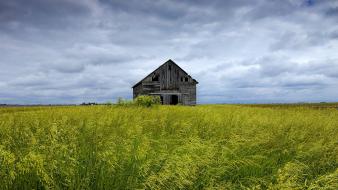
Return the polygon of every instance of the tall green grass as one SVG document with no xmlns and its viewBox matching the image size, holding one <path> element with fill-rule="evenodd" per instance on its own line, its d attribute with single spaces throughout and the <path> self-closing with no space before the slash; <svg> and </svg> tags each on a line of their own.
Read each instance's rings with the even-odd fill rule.
<svg viewBox="0 0 338 190">
<path fill-rule="evenodd" d="M 176 106 L 159 106 L 151 108 L 111 106 L 8 108 L 0 108 L 0 189 L 338 189 L 338 109 L 313 109 L 305 107 L 269 108 L 223 105 L 209 105 L 192 107 Z"/>
</svg>

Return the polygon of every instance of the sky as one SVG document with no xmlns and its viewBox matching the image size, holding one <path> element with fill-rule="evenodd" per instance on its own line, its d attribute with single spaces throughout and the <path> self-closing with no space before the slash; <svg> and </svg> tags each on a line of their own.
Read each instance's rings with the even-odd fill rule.
<svg viewBox="0 0 338 190">
<path fill-rule="evenodd" d="M 338 101 L 338 0 L 127 0 L 0 0 L 0 104 L 75 104 L 85 102 L 113 102 L 119 97 L 132 99 L 132 86 L 167 60 L 172 59 L 200 83 L 197 86 L 197 102 L 201 104 L 210 103 L 270 103 Z"/>
</svg>

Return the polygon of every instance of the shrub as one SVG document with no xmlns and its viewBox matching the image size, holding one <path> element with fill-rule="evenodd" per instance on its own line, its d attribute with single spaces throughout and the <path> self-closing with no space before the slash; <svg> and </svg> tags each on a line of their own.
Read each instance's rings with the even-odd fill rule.
<svg viewBox="0 0 338 190">
<path fill-rule="evenodd" d="M 134 101 L 135 104 L 139 106 L 150 107 L 154 105 L 158 105 L 162 102 L 161 101 L 159 96 L 153 96 L 141 95 L 137 97 Z"/>
</svg>

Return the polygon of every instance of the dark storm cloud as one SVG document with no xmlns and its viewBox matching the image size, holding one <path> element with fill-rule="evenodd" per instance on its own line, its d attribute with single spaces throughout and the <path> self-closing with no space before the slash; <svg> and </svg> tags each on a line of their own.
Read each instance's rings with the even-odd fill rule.
<svg viewBox="0 0 338 190">
<path fill-rule="evenodd" d="M 90 8 L 80 1 L 60 0 L 57 1 L 53 0 L 34 0 L 30 1 L 24 0 L 16 0 L 12 1 L 0 1 L 0 19 L 1 23 L 6 24 L 13 22 L 17 22 L 28 25 L 32 25 L 36 27 L 48 28 L 57 29 L 62 29 L 59 24 L 69 24 L 73 25 L 77 22 L 70 22 L 77 18 L 85 16 L 90 14 L 91 12 Z"/>
<path fill-rule="evenodd" d="M 327 9 L 325 13 L 327 14 L 325 15 L 332 16 L 338 16 L 338 6 L 334 7 L 331 7 Z"/>
<path fill-rule="evenodd" d="M 338 83 L 338 63 L 337 12 L 338 2 L 329 0 L 226 0 L 188 0 L 184 1 L 174 0 L 133 0 L 129 1 L 115 0 L 13 0 L 0 2 L 0 67 L 0 88 L 5 90 L 0 90 L 0 103 L 80 103 L 84 101 L 94 101 L 103 102 L 121 97 L 131 98 L 131 86 L 169 58 L 174 59 L 178 64 L 199 81 L 198 92 L 198 101 L 202 103 L 219 102 L 279 102 L 302 101 L 334 101 L 338 94 L 336 90 Z"/>
</svg>

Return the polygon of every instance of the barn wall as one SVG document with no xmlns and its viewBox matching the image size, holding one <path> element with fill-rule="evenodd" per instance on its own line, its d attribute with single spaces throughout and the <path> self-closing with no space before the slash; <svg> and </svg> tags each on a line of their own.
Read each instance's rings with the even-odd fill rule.
<svg viewBox="0 0 338 190">
<path fill-rule="evenodd" d="M 196 86 L 195 84 L 191 85 L 193 84 L 188 84 L 180 86 L 180 90 L 182 93 L 183 94 L 182 99 L 182 103 L 185 105 L 195 105 L 196 103 Z"/>
<path fill-rule="evenodd" d="M 138 95 L 142 94 L 143 89 L 142 88 L 142 83 L 139 84 L 133 88 L 133 98 L 136 98 Z"/>
</svg>

